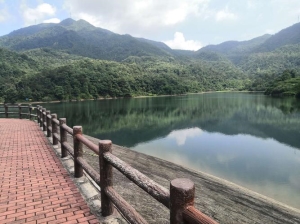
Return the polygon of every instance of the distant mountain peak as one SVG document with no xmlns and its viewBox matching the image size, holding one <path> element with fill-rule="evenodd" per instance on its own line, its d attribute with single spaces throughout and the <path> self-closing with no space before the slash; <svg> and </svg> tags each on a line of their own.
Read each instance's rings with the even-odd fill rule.
<svg viewBox="0 0 300 224">
<path fill-rule="evenodd" d="M 0 47 L 3 46 L 15 51 L 23 51 L 41 48 L 45 48 L 62 51 L 67 51 L 68 53 L 86 57 L 109 60 L 121 61 L 131 56 L 163 56 L 167 57 L 171 54 L 165 51 L 161 43 L 148 40 L 149 41 L 142 41 L 129 35 L 122 35 L 116 34 L 108 30 L 96 27 L 84 20 L 76 20 L 68 18 L 58 24 L 54 23 L 50 24 L 42 24 L 31 26 L 18 30 L 6 37 L 0 38 Z"/>
<path fill-rule="evenodd" d="M 76 25 L 78 25 L 82 27 L 84 26 L 87 27 L 91 27 L 95 28 L 95 26 L 94 26 L 85 20 L 81 19 L 77 21 L 76 20 Z"/>
<path fill-rule="evenodd" d="M 296 23 L 291 26 L 281 30 L 275 34 L 270 36 L 260 47 L 257 51 L 259 52 L 272 51 L 286 45 L 296 44 L 300 44 L 300 23 Z"/>
<path fill-rule="evenodd" d="M 74 24 L 76 21 L 75 20 L 71 18 L 69 18 L 62 20 L 59 24 L 64 26 L 68 26 Z"/>
<path fill-rule="evenodd" d="M 83 19 L 80 19 L 75 22 L 79 23 L 83 23 L 91 25 L 93 24 L 91 24 L 87 21 Z"/>
<path fill-rule="evenodd" d="M 87 30 L 85 29 L 93 30 L 97 28 L 88 22 L 82 19 L 77 20 L 77 21 L 70 18 L 67 19 L 63 20 L 59 25 L 65 28 L 77 31 L 82 30 Z"/>
</svg>

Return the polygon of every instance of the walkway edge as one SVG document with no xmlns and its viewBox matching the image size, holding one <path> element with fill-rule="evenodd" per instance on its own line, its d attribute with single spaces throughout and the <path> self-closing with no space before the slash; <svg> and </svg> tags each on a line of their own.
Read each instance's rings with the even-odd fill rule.
<svg viewBox="0 0 300 224">
<path fill-rule="evenodd" d="M 41 129 L 45 136 L 48 140 L 51 146 L 52 150 L 53 150 L 65 169 L 66 169 L 70 176 L 70 177 L 75 184 L 86 202 L 92 213 L 96 216 L 100 223 L 107 224 L 127 224 L 126 220 L 125 220 L 116 209 L 116 213 L 111 216 L 103 217 L 101 213 L 101 198 L 100 194 L 101 190 L 99 186 L 84 172 L 84 176 L 80 178 L 74 178 L 74 162 L 73 158 L 69 155 L 69 156 L 65 158 L 61 158 L 61 150 L 60 143 L 57 147 L 52 144 L 52 137 L 46 137 L 48 134 Z"/>
</svg>

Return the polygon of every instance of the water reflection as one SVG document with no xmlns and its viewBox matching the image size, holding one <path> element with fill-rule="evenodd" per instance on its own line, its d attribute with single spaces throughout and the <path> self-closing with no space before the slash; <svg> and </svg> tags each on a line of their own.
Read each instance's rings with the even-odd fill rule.
<svg viewBox="0 0 300 224">
<path fill-rule="evenodd" d="M 166 138 L 175 139 L 178 146 L 184 145 L 188 137 L 189 138 L 193 138 L 198 136 L 202 134 L 203 131 L 201 129 L 197 128 L 192 128 L 188 129 L 172 131 Z"/>
<path fill-rule="evenodd" d="M 292 206 L 300 208 L 300 198 L 298 193 L 300 189 L 300 162 L 300 153 L 293 148 L 282 144 L 273 139 L 266 139 L 258 138 L 248 135 L 244 135 L 230 136 L 218 133 L 211 133 L 197 129 L 186 129 L 176 131 L 164 138 L 159 139 L 146 143 L 140 143 L 132 149 L 167 160 L 197 170 L 203 171 L 233 182 L 270 197 L 275 198 Z"/>
<path fill-rule="evenodd" d="M 59 117 L 67 117 L 67 122 L 70 126 L 77 125 L 82 125 L 85 133 L 101 139 L 111 139 L 114 143 L 132 148 L 135 150 L 159 157 L 194 169 L 203 171 L 231 181 L 300 209 L 300 162 L 299 153 L 300 143 L 299 139 L 300 133 L 300 102 L 292 98 L 276 99 L 270 98 L 260 94 L 234 93 L 213 93 L 209 94 L 191 95 L 176 97 L 167 97 L 92 101 L 52 104 L 44 105 L 53 112 L 57 112 Z"/>
<path fill-rule="evenodd" d="M 101 138 L 108 138 L 113 140 L 117 144 L 132 147 L 141 142 L 146 142 L 158 138 L 165 137 L 174 130 L 197 127 L 210 132 L 218 132 L 230 135 L 236 135 L 242 133 L 264 138 L 270 137 L 276 139 L 281 142 L 295 147 L 300 148 L 300 142 L 297 140 L 300 133 L 300 123 L 299 114 L 300 102 L 291 98 L 282 100 L 269 98 L 262 95 L 241 93 L 237 94 L 231 93 L 217 93 L 211 94 L 192 95 L 176 97 L 143 98 L 135 99 L 124 99 L 65 103 L 53 104 L 45 104 L 47 108 L 58 113 L 59 117 L 67 117 L 69 126 L 81 124 L 85 133 Z"/>
</svg>

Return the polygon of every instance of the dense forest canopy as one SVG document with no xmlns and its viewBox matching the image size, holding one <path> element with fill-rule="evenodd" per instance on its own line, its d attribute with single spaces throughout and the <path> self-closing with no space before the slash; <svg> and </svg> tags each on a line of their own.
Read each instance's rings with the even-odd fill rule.
<svg viewBox="0 0 300 224">
<path fill-rule="evenodd" d="M 300 24 L 296 24 L 281 31 L 274 35 L 264 35 L 248 41 L 230 41 L 215 45 L 210 45 L 197 51 L 187 51 L 173 50 L 163 43 L 140 38 L 136 38 L 129 35 L 119 35 L 107 30 L 95 27 L 83 20 L 76 21 L 71 19 L 67 19 L 58 24 L 41 24 L 20 29 L 0 38 L 0 102 L 11 102 L 31 100 L 38 101 L 85 99 L 104 97 L 129 97 L 143 95 L 181 94 L 204 91 L 239 90 L 263 91 L 267 94 L 276 95 L 291 95 L 300 96 L 300 35 L 299 31 Z"/>
</svg>

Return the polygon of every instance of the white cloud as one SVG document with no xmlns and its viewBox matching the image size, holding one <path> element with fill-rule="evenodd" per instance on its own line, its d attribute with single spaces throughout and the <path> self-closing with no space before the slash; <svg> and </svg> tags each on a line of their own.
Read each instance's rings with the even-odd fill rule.
<svg viewBox="0 0 300 224">
<path fill-rule="evenodd" d="M 271 29 L 266 29 L 265 32 L 267 34 L 274 34 L 275 32 L 275 30 Z"/>
<path fill-rule="evenodd" d="M 45 18 L 52 16 L 54 16 L 56 11 L 56 8 L 51 5 L 47 3 L 43 3 L 38 5 L 36 8 L 31 8 L 27 6 L 25 1 L 23 1 L 20 7 L 21 11 L 24 21 L 25 25 L 31 25 L 35 23 L 39 23 L 45 20 Z"/>
<path fill-rule="evenodd" d="M 257 4 L 258 3 L 253 0 L 247 0 L 247 8 L 250 9 L 255 9 Z"/>
<path fill-rule="evenodd" d="M 43 23 L 60 23 L 61 20 L 57 18 L 53 18 L 45 20 L 44 19 Z"/>
<path fill-rule="evenodd" d="M 229 20 L 233 20 L 237 19 L 237 15 L 233 14 L 235 13 L 230 12 L 227 6 L 225 8 L 217 12 L 215 16 L 216 21 L 220 22 L 219 21 Z"/>
<path fill-rule="evenodd" d="M 194 50 L 194 51 L 199 49 L 203 46 L 202 45 L 200 42 L 192 40 L 186 40 L 183 34 L 184 33 L 178 32 L 177 31 L 174 35 L 174 39 L 172 40 L 168 40 L 163 42 L 168 45 L 170 48 L 175 49 L 190 50 Z"/>
<path fill-rule="evenodd" d="M 1 3 L 0 8 L 0 23 L 3 22 L 7 21 L 8 20 L 10 16 L 8 10 L 7 5 L 6 5 L 4 0 L 0 0 L 0 5 Z"/>
<path fill-rule="evenodd" d="M 6 8 L 2 8 L 4 9 L 0 9 L 0 23 L 3 22 L 7 21 L 9 18 L 9 14 Z"/>
<path fill-rule="evenodd" d="M 286 17 L 293 17 L 296 21 L 296 19 L 300 12 L 300 1 L 298 0 L 288 0 L 290 1 L 282 0 L 271 0 L 271 4 L 270 5 L 272 10 L 275 10 L 282 15 L 283 15 Z"/>
<path fill-rule="evenodd" d="M 148 0 L 121 0 L 123 1 L 115 0 L 100 0 L 96 1 L 92 0 L 64 0 L 64 8 L 67 9 L 74 19 L 84 19 L 96 26 L 112 30 L 112 31 L 120 33 L 129 33 L 135 35 L 140 35 L 144 36 L 145 32 L 154 32 L 163 27 L 170 27 L 183 22 L 192 16 L 200 16 L 210 0 L 162 0 L 158 1 Z"/>
<path fill-rule="evenodd" d="M 222 154 L 218 153 L 216 156 L 217 161 L 221 164 L 227 164 L 233 160 L 237 157 L 237 155 L 231 154 Z"/>
<path fill-rule="evenodd" d="M 187 129 L 181 130 L 173 131 L 166 137 L 169 138 L 174 138 L 179 146 L 184 145 L 187 139 L 188 138 L 192 138 L 198 136 L 199 136 L 204 132 L 201 129 L 197 128 L 189 128 L 191 129 Z"/>
</svg>

